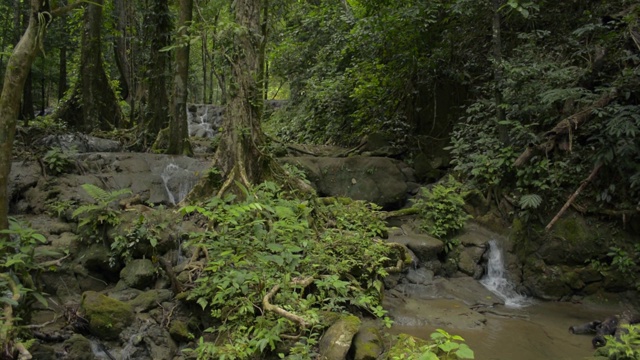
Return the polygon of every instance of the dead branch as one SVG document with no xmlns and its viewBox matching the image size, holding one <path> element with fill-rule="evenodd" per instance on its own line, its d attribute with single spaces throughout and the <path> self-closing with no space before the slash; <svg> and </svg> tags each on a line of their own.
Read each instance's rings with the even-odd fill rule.
<svg viewBox="0 0 640 360">
<path fill-rule="evenodd" d="M 541 152 L 548 153 L 556 147 L 561 136 L 561 135 L 570 134 L 577 129 L 591 118 L 595 109 L 601 108 L 607 105 L 616 98 L 617 94 L 615 90 L 610 93 L 604 95 L 592 104 L 580 111 L 562 120 L 556 124 L 556 126 L 545 134 L 547 140 L 541 144 L 537 145 L 531 145 L 518 157 L 514 163 L 514 167 L 520 167 L 527 163 L 534 154 Z"/>
<path fill-rule="evenodd" d="M 279 291 L 281 285 L 275 285 L 264 297 L 262 303 L 264 310 L 273 312 L 280 316 L 290 320 L 299 324 L 302 329 L 307 328 L 309 325 L 307 321 L 303 318 L 297 315 L 291 313 L 278 306 L 274 305 L 270 303 L 271 298 Z M 298 285 L 304 287 L 302 288 L 309 286 L 316 279 L 312 277 L 306 277 L 308 278 L 297 279 L 293 279 L 291 283 L 293 285 Z"/>
<path fill-rule="evenodd" d="M 404 268 L 405 263 L 410 264 L 413 260 L 411 256 L 410 251 L 406 245 L 398 243 L 389 242 L 387 245 L 392 248 L 399 248 L 402 252 L 403 258 L 398 260 L 395 266 L 385 268 L 385 271 L 390 274 L 397 273 L 401 272 Z"/>
<path fill-rule="evenodd" d="M 62 261 L 70 256 L 70 254 L 67 254 L 67 255 L 59 259 L 55 260 L 53 260 L 41 263 L 40 266 L 42 268 L 48 268 L 54 266 L 58 266 L 58 267 L 62 266 Z"/>
<path fill-rule="evenodd" d="M 404 216 L 409 215 L 415 215 L 419 213 L 419 209 L 415 207 L 409 207 L 411 208 L 407 208 L 386 212 L 380 212 L 378 213 L 380 218 L 384 220 L 391 218 Z"/>
<path fill-rule="evenodd" d="M 602 164 L 597 164 L 594 168 L 590 174 L 581 184 L 576 191 L 572 194 L 564 205 L 560 210 L 544 229 L 548 232 L 555 223 L 562 215 L 573 202 L 586 186 L 596 175 L 602 166 Z"/>
</svg>

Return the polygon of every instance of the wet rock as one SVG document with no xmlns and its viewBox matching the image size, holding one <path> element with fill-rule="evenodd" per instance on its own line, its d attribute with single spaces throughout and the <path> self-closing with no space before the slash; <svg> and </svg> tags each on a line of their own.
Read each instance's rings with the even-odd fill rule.
<svg viewBox="0 0 640 360">
<path fill-rule="evenodd" d="M 358 331 L 361 323 L 360 319 L 352 315 L 348 315 L 341 318 L 332 325 L 325 333 L 319 343 L 319 349 L 320 359 L 325 360 L 342 360 L 346 359 L 347 354 L 351 346 L 352 340 L 354 336 Z"/>
<path fill-rule="evenodd" d="M 482 257 L 485 252 L 485 248 L 473 246 L 468 247 L 464 247 L 460 253 L 458 261 L 458 267 L 461 272 L 467 275 L 471 276 L 475 279 L 480 279 L 484 272 L 483 268 L 480 264 L 482 259 Z"/>
<path fill-rule="evenodd" d="M 440 240 L 427 235 L 415 234 L 409 234 L 398 236 L 390 237 L 388 241 L 402 244 L 408 247 L 418 257 L 420 264 L 426 263 L 430 261 L 437 260 L 439 254 L 443 252 L 444 248 L 444 243 Z"/>
<path fill-rule="evenodd" d="M 168 331 L 151 319 L 147 317 L 141 317 L 136 320 L 134 324 L 123 332 L 120 337 L 125 345 L 122 351 L 122 359 L 153 360 L 172 360 L 177 352 L 177 348 Z"/>
<path fill-rule="evenodd" d="M 408 282 L 414 284 L 427 285 L 432 283 L 434 278 L 434 272 L 430 270 L 423 268 L 419 268 L 414 270 L 410 269 L 405 277 Z"/>
<path fill-rule="evenodd" d="M 88 322 L 89 328 L 92 334 L 102 339 L 110 340 L 117 339 L 122 330 L 130 325 L 134 319 L 134 315 L 131 306 L 128 304 L 93 291 L 87 291 L 82 295 L 81 310 L 85 318 Z"/>
<path fill-rule="evenodd" d="M 128 302 L 131 306 L 135 312 L 143 312 L 148 311 L 154 308 L 158 307 L 158 304 L 169 300 L 173 295 L 171 291 L 167 289 L 155 289 L 140 293 L 138 296 Z"/>
<path fill-rule="evenodd" d="M 120 277 L 124 284 L 129 287 L 139 289 L 144 289 L 153 286 L 156 275 L 156 268 L 152 261 L 148 259 L 136 259 L 131 261 L 124 267 L 120 273 Z"/>
<path fill-rule="evenodd" d="M 122 145 L 117 141 L 95 137 L 94 136 L 78 133 L 66 134 L 50 135 L 43 138 L 37 142 L 36 146 L 58 147 L 64 151 L 77 151 L 78 153 L 97 152 L 119 152 L 123 150 Z"/>
<path fill-rule="evenodd" d="M 394 324 L 401 326 L 418 327 L 428 327 L 466 329 L 483 329 L 486 324 L 486 317 L 483 315 L 471 309 L 464 303 L 458 300 L 446 299 L 419 299 L 412 297 L 403 297 L 399 298 L 385 297 L 383 304 L 385 309 L 389 309 L 389 316 L 394 320 Z"/>
<path fill-rule="evenodd" d="M 354 353 L 353 360 L 375 360 L 383 353 L 384 349 L 382 336 L 377 326 L 374 323 L 368 322 L 362 325 L 353 340 L 353 345 Z"/>
<path fill-rule="evenodd" d="M 406 203 L 408 189 L 406 182 L 409 180 L 401 170 L 400 161 L 382 157 L 371 157 L 355 156 L 346 158 L 342 157 L 335 158 L 329 157 L 294 157 L 282 158 L 281 161 L 301 167 L 312 184 L 321 196 L 348 197 L 357 200 L 363 200 L 375 203 L 387 209 L 398 208 Z"/>
</svg>

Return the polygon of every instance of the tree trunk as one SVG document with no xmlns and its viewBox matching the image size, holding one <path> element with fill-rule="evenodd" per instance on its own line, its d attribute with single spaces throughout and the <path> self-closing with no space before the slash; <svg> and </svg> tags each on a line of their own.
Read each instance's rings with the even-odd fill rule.
<svg viewBox="0 0 640 360">
<path fill-rule="evenodd" d="M 145 113 L 146 128 L 149 140 L 155 139 L 160 130 L 169 125 L 169 101 L 167 93 L 167 72 L 170 61 L 170 52 L 160 50 L 170 45 L 171 19 L 167 0 L 153 0 L 152 9 L 145 18 L 145 29 L 149 29 L 145 35 L 149 44 L 150 54 L 147 66 L 148 71 L 145 77 L 148 82 L 149 95 L 148 104 Z"/>
<path fill-rule="evenodd" d="M 492 27 L 492 43 L 494 83 L 494 103 L 496 111 L 496 117 L 500 141 L 506 144 L 509 140 L 508 128 L 505 125 L 501 124 L 505 119 L 504 109 L 502 107 L 502 95 L 501 90 L 503 78 L 502 61 L 501 26 L 501 17 L 499 11 L 503 1 L 501 0 L 493 0 L 492 3 L 493 16 Z"/>
<path fill-rule="evenodd" d="M 116 25 L 119 35 L 115 40 L 113 46 L 116 64 L 120 74 L 120 94 L 123 99 L 128 100 L 130 96 L 131 72 L 130 62 L 127 56 L 127 51 L 129 47 L 127 38 L 130 25 L 130 18 L 126 10 L 125 4 L 125 0 L 113 0 L 114 12 L 115 17 L 117 20 Z"/>
<path fill-rule="evenodd" d="M 8 179 L 11 167 L 13 142 L 15 137 L 16 123 L 19 114 L 21 98 L 25 83 L 38 50 L 38 33 L 39 27 L 38 14 L 45 2 L 38 0 L 31 0 L 31 7 L 28 25 L 22 37 L 15 47 L 9 59 L 5 73 L 2 91 L 0 98 L 0 229 L 8 229 L 8 210 L 9 204 L 8 193 Z"/>
<path fill-rule="evenodd" d="M 220 143 L 215 157 L 218 168 L 228 180 L 219 192 L 223 193 L 235 179 L 246 186 L 264 179 L 265 158 L 260 149 L 264 142 L 264 137 L 260 126 L 263 104 L 260 87 L 257 81 L 260 68 L 260 56 L 258 52 L 260 48 L 260 0 L 236 0 L 235 5 L 235 19 L 241 30 L 236 32 L 234 43 L 237 47 L 234 52 L 232 67 L 232 82 L 229 93 L 230 97 L 224 120 Z"/>
<path fill-rule="evenodd" d="M 70 98 L 59 110 L 56 117 L 65 119 L 73 127 L 81 131 L 90 132 L 96 129 L 110 130 L 119 126 L 122 119 L 122 113 L 114 92 L 109 83 L 102 65 L 101 37 L 102 12 L 104 0 L 95 0 L 87 4 L 84 14 L 84 26 L 81 43 L 80 81 L 74 85 L 73 93 Z"/>
<path fill-rule="evenodd" d="M 188 35 L 188 27 L 192 19 L 193 0 L 179 0 L 179 5 L 180 11 L 178 27 L 180 29 L 178 37 L 181 44 L 176 50 L 176 60 L 174 78 L 174 86 L 172 112 L 172 117 L 169 128 L 169 143 L 167 153 L 177 155 L 177 154 L 192 155 L 191 145 L 189 141 L 186 102 L 187 104 L 188 86 L 189 58 L 189 42 L 183 40 L 183 36 Z"/>
<path fill-rule="evenodd" d="M 60 48 L 59 69 L 58 92 L 58 100 L 61 100 L 64 96 L 68 88 L 67 79 L 67 54 L 66 43 Z"/>
</svg>

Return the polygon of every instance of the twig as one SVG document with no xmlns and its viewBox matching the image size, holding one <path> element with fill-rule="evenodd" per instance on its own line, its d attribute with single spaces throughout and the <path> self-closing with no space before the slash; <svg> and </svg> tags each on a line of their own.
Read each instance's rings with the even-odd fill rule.
<svg viewBox="0 0 640 360">
<path fill-rule="evenodd" d="M 262 303 L 264 310 L 273 312 L 283 317 L 299 324 L 302 329 L 306 328 L 310 325 L 305 319 L 299 316 L 289 312 L 278 306 L 274 305 L 270 303 L 271 298 L 279 291 L 281 285 L 276 285 L 263 297 Z M 296 279 L 292 279 L 292 285 L 299 285 L 303 287 L 303 288 L 309 286 L 316 279 L 312 277 L 306 277 L 308 278 Z"/>
<path fill-rule="evenodd" d="M 590 174 L 581 184 L 576 191 L 572 194 L 564 205 L 560 210 L 544 229 L 548 232 L 557 221 L 582 191 L 586 186 L 595 176 L 598 172 L 602 166 L 602 164 L 597 164 L 594 168 Z"/>
</svg>

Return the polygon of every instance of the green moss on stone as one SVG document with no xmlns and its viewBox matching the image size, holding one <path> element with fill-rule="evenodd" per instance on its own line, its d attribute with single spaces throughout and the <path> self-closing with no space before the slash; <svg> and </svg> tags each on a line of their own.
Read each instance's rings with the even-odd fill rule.
<svg viewBox="0 0 640 360">
<path fill-rule="evenodd" d="M 131 306 L 128 304 L 93 291 L 88 291 L 83 294 L 81 308 L 84 313 L 86 319 L 88 320 L 91 333 L 102 339 L 117 339 L 122 330 L 131 324 L 134 319 L 134 315 Z"/>
<path fill-rule="evenodd" d="M 175 341 L 180 342 L 186 342 L 192 339 L 193 335 L 189 332 L 188 327 L 186 323 L 180 320 L 173 320 L 169 328 L 169 332 L 171 336 Z"/>
</svg>

